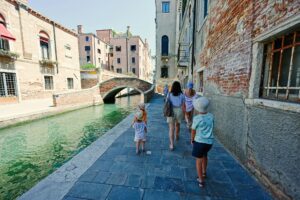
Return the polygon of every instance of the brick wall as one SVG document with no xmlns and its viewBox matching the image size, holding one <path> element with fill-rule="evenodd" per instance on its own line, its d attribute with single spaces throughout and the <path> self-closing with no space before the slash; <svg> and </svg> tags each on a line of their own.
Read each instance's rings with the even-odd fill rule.
<svg viewBox="0 0 300 200">
<path fill-rule="evenodd" d="M 103 103 L 102 99 L 99 92 L 99 87 L 98 85 L 92 88 L 86 89 L 85 89 L 78 91 L 69 92 L 59 93 L 55 93 L 53 96 L 53 105 L 58 107 L 59 106 L 64 106 L 69 105 L 67 106 L 73 105 L 84 104 L 95 105 Z"/>
<path fill-rule="evenodd" d="M 204 94 L 210 98 L 211 102 L 210 110 L 215 116 L 215 135 L 273 194 L 278 199 L 300 199 L 299 180 L 299 160 L 297 162 L 299 141 L 295 138 L 300 135 L 300 124 L 296 122 L 300 117 L 300 113 L 287 111 L 282 109 L 246 103 L 245 99 L 249 98 L 250 78 L 259 80 L 261 76 L 260 72 L 251 74 L 253 69 L 258 67 L 253 65 L 252 60 L 258 52 L 253 51 L 253 45 L 258 37 L 271 33 L 276 28 L 281 32 L 288 31 L 280 28 L 288 20 L 299 17 L 300 9 L 300 0 L 281 0 L 277 1 L 263 0 L 215 0 L 210 2 L 209 15 L 205 23 L 206 36 L 203 50 L 197 55 L 201 65 L 204 69 Z M 254 91 L 259 91 L 259 84 Z M 256 99 L 260 95 L 256 94 Z"/>
</svg>

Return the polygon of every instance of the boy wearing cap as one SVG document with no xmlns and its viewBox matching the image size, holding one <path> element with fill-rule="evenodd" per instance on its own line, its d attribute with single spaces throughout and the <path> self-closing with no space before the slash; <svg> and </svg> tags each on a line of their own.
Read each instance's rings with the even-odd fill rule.
<svg viewBox="0 0 300 200">
<path fill-rule="evenodd" d="M 214 139 L 213 132 L 214 122 L 214 118 L 212 114 L 207 112 L 207 109 L 209 105 L 209 100 L 205 97 L 201 97 L 193 100 L 193 105 L 198 114 L 194 117 L 192 126 L 191 137 L 191 142 L 193 145 L 193 149 L 192 154 L 196 159 L 196 167 L 198 176 L 197 180 L 199 183 L 199 187 L 204 187 L 204 178 L 206 177 L 207 161 L 208 163 L 207 156 L 207 152 L 211 149 Z"/>
<path fill-rule="evenodd" d="M 143 120 L 143 113 L 140 111 L 138 111 L 135 115 L 135 119 L 136 119 L 132 125 L 135 130 L 135 135 L 134 140 L 136 144 L 136 154 L 139 154 L 140 150 L 140 146 L 142 146 L 142 149 L 143 153 L 145 149 L 146 135 L 147 129 L 146 124 Z"/>
</svg>

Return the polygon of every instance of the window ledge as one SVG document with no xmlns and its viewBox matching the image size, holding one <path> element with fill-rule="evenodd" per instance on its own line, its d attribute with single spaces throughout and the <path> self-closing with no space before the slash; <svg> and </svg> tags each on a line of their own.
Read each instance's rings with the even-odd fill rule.
<svg viewBox="0 0 300 200">
<path fill-rule="evenodd" d="M 300 104 L 287 102 L 275 101 L 276 100 L 258 99 L 246 99 L 245 102 L 246 105 L 259 106 L 264 106 L 277 109 L 299 113 L 300 113 Z"/>
</svg>

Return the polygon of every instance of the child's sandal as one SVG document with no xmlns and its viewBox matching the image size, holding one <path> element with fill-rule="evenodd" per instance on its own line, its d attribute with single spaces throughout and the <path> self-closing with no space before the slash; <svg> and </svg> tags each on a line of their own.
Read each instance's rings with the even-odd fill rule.
<svg viewBox="0 0 300 200">
<path fill-rule="evenodd" d="M 205 184 L 204 182 L 199 182 L 199 184 L 198 184 L 200 188 L 202 188 L 206 185 Z"/>
</svg>

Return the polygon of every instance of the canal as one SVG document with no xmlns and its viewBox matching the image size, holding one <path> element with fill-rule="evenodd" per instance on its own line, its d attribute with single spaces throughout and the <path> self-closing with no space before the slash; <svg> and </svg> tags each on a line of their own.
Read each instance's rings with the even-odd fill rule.
<svg viewBox="0 0 300 200">
<path fill-rule="evenodd" d="M 116 99 L 116 104 L 108 104 L 97 106 L 89 107 L 58 115 L 18 125 L 0 130 L 0 199 L 15 199 L 35 185 L 39 181 L 54 171 L 106 132 L 117 124 L 135 109 L 140 100 L 140 95 L 135 96 L 125 97 Z"/>
</svg>

